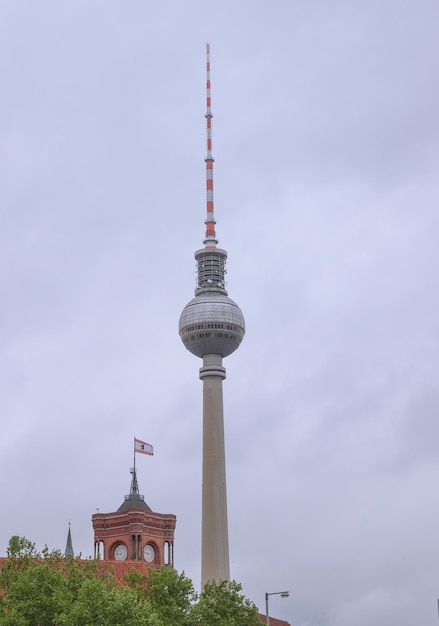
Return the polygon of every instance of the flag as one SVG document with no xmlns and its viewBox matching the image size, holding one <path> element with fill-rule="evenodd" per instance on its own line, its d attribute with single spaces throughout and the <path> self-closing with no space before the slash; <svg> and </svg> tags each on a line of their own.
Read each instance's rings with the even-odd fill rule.
<svg viewBox="0 0 439 626">
<path fill-rule="evenodd" d="M 153 455 L 154 454 L 153 447 L 151 444 L 145 442 L 138 439 L 134 438 L 134 451 L 140 453 L 144 454 Z"/>
</svg>

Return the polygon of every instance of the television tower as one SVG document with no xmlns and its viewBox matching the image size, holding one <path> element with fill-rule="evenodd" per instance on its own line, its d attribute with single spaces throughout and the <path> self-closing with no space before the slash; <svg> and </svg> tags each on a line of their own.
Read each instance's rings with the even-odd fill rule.
<svg viewBox="0 0 439 626">
<path fill-rule="evenodd" d="M 227 252 L 218 248 L 215 227 L 213 191 L 213 166 L 211 126 L 212 122 L 210 84 L 210 47 L 207 43 L 207 80 L 206 84 L 207 100 L 206 120 L 207 134 L 206 177 L 207 209 L 205 238 L 203 242 L 205 247 L 195 252 L 197 274 L 195 296 L 184 308 L 179 320 L 179 334 L 186 348 L 193 354 L 204 360 L 199 375 L 203 383 L 203 466 L 202 489 L 202 554 L 201 581 L 202 589 L 208 580 L 230 580 L 228 532 L 222 382 L 227 376 L 221 360 L 239 348 L 245 332 L 245 324 L 242 312 L 235 302 L 228 297 L 225 280 Z"/>
</svg>

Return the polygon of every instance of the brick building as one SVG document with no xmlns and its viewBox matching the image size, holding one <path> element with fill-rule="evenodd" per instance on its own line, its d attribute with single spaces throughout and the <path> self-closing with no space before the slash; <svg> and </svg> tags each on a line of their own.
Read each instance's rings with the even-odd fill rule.
<svg viewBox="0 0 439 626">
<path fill-rule="evenodd" d="M 92 521 L 94 532 L 94 557 L 107 561 L 135 561 L 157 566 L 174 564 L 174 534 L 176 523 L 176 516 L 172 514 L 165 514 L 153 512 L 139 492 L 136 473 L 136 468 L 131 469 L 132 476 L 130 492 L 116 512 L 106 513 L 97 513 L 92 516 Z"/>
</svg>

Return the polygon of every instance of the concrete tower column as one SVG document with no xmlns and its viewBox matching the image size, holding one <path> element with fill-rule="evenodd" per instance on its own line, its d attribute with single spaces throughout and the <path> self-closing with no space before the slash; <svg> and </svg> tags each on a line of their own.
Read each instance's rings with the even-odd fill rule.
<svg viewBox="0 0 439 626">
<path fill-rule="evenodd" d="M 201 583 L 203 588 L 206 582 L 212 579 L 221 580 L 230 580 L 228 533 L 226 477 L 224 431 L 223 399 L 222 382 L 226 376 L 226 371 L 222 364 L 222 357 L 218 355 L 204 355 L 203 360 L 203 366 L 200 370 L 200 378 L 203 382 L 203 467 L 202 490 L 202 548 Z"/>
</svg>

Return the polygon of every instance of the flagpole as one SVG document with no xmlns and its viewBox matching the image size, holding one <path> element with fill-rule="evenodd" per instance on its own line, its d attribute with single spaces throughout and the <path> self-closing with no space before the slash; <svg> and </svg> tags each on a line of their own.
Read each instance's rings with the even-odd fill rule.
<svg viewBox="0 0 439 626">
<path fill-rule="evenodd" d="M 134 476 L 136 473 L 136 465 L 135 448 L 135 438 L 134 436 L 133 447 L 133 454 L 134 460 L 133 464 L 134 470 Z"/>
</svg>

